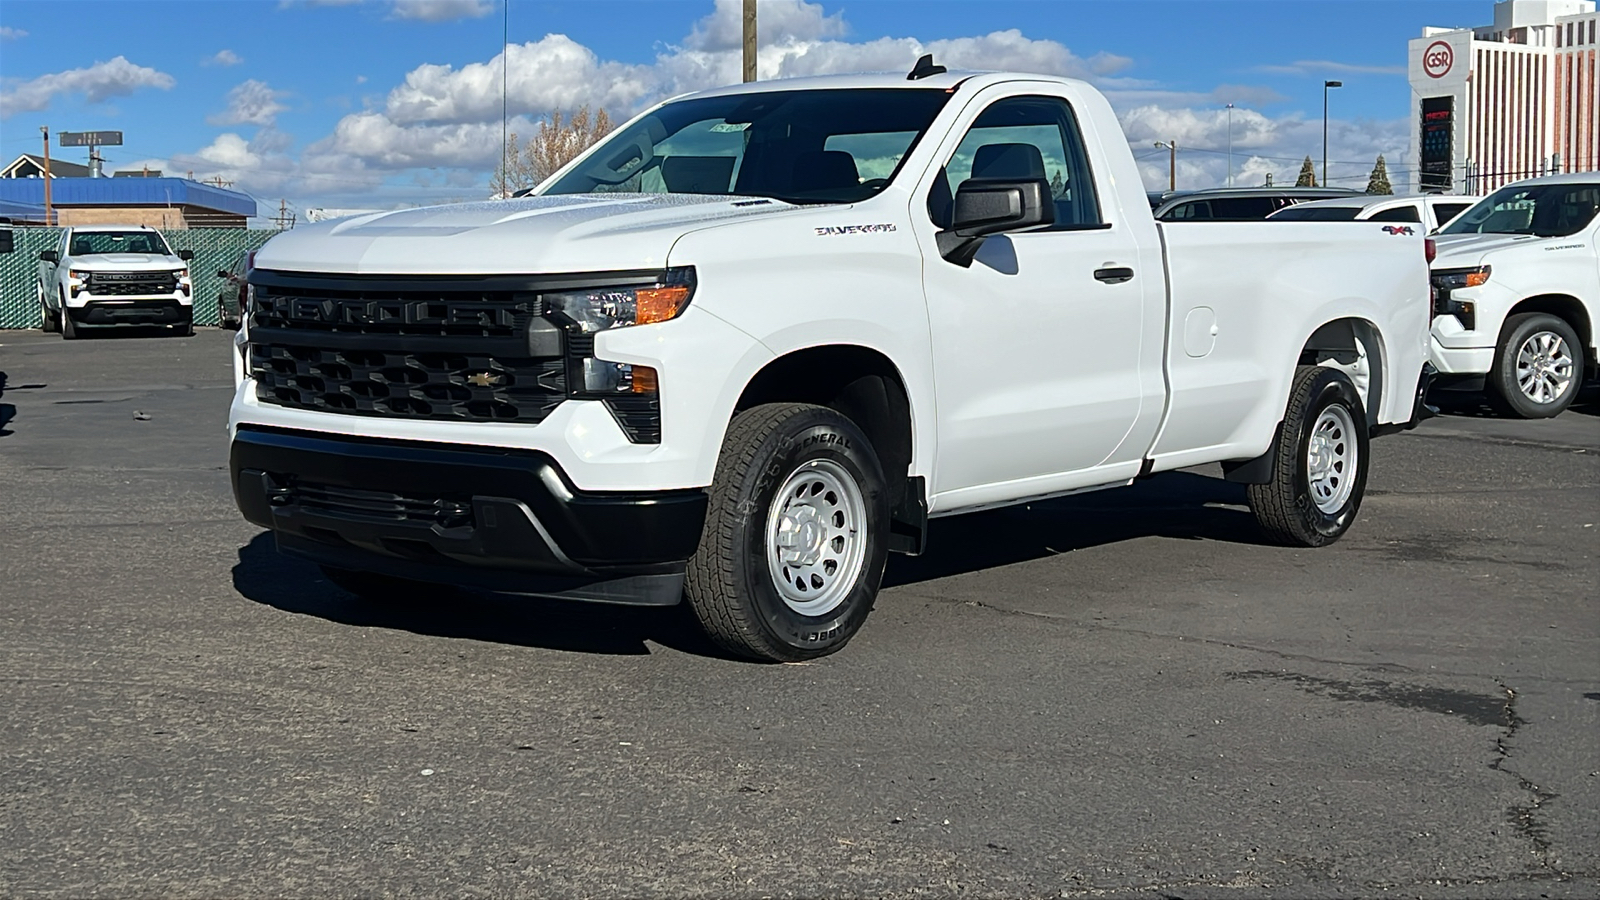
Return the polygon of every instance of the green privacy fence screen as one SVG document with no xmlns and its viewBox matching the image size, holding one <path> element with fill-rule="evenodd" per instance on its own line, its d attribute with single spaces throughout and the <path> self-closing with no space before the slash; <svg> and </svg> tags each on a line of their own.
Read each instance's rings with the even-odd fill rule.
<svg viewBox="0 0 1600 900">
<path fill-rule="evenodd" d="M 195 256 L 191 266 L 194 288 L 194 320 L 197 325 L 218 325 L 217 298 L 221 282 L 216 272 L 231 267 L 239 251 L 257 249 L 279 232 L 272 230 L 217 229 L 190 229 L 162 231 L 173 251 L 192 250 Z M 60 228 L 20 227 L 14 230 L 14 253 L 0 255 L 0 329 L 37 329 L 41 324 L 36 291 L 38 255 L 41 250 L 54 248 L 61 232 Z"/>
</svg>

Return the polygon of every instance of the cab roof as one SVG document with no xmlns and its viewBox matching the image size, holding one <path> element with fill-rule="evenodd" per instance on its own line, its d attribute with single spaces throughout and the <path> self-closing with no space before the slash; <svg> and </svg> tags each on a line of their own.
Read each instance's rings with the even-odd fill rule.
<svg viewBox="0 0 1600 900">
<path fill-rule="evenodd" d="M 939 89 L 950 90 L 969 82 L 973 88 L 1011 81 L 1042 81 L 1075 85 L 1079 80 L 1040 74 L 964 70 L 954 70 L 913 80 L 908 80 L 907 71 L 862 73 L 771 79 L 682 94 L 671 99 L 695 98 L 790 90 L 861 89 Z"/>
</svg>

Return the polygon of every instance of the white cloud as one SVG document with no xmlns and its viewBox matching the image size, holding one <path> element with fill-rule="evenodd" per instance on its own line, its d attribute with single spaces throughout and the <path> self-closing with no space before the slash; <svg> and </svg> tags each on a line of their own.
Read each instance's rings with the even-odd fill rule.
<svg viewBox="0 0 1600 900">
<path fill-rule="evenodd" d="M 189 157 L 198 168 L 261 191 L 303 196 L 305 205 L 373 205 L 372 191 L 386 199 L 441 200 L 481 190 L 500 158 L 502 62 L 509 62 L 510 130 L 525 134 L 549 112 L 589 104 L 625 117 L 664 97 L 740 80 L 739 0 L 716 0 L 714 10 L 694 23 L 679 44 L 661 43 L 653 60 L 637 64 L 607 59 L 561 33 L 509 46 L 502 56 L 456 65 L 417 65 L 386 95 L 368 101 L 367 109 L 345 115 L 330 133 L 293 153 L 290 139 L 270 127 L 282 96 L 260 83 L 253 117 L 230 95 L 229 123 L 268 125 L 251 140 L 225 135 Z M 907 36 L 852 41 L 843 15 L 806 0 L 763 0 L 758 74 L 762 80 L 842 72 L 905 71 L 925 52 L 953 69 L 1014 70 L 1083 78 L 1104 89 L 1122 119 L 1147 185 L 1165 187 L 1168 155 L 1151 147 L 1154 140 L 1179 141 L 1179 187 L 1200 187 L 1224 184 L 1228 173 L 1226 103 L 1232 103 L 1235 182 L 1259 185 L 1267 172 L 1291 183 L 1306 152 L 1320 158 L 1321 122 L 1298 112 L 1268 115 L 1260 110 L 1288 99 L 1264 85 L 1220 84 L 1210 91 L 1177 91 L 1130 75 L 1131 60 L 1108 53 L 1080 54 L 1059 41 L 1034 39 L 1015 29 L 926 42 Z M 1377 152 L 1386 153 L 1400 185 L 1408 138 L 1407 122 L 1333 122 L 1329 137 L 1335 183 L 1361 186 Z M 404 12 L 390 0 L 394 17 L 423 18 L 424 2 L 412 2 Z M 456 7 L 489 9 L 490 0 L 461 0 Z"/>
<path fill-rule="evenodd" d="M 41 110 L 48 107 L 54 97 L 61 94 L 82 93 L 89 102 L 101 102 L 112 97 L 128 95 L 140 88 L 151 87 L 168 90 L 176 83 L 172 76 L 152 68 L 136 65 L 121 55 L 108 61 L 96 62 L 93 66 L 44 75 L 20 83 L 0 93 L 0 119 L 19 112 Z"/>
<path fill-rule="evenodd" d="M 274 124 L 277 114 L 289 108 L 277 100 L 284 96 L 284 92 L 274 90 L 264 82 L 251 78 L 237 85 L 228 93 L 228 107 L 224 112 L 207 117 L 207 122 L 213 125 L 224 126 L 247 124 L 270 126 Z"/>
<path fill-rule="evenodd" d="M 13 28 L 9 26 L 0 26 L 0 40 L 18 40 L 30 34 L 25 30 Z"/>
<path fill-rule="evenodd" d="M 202 61 L 202 65 L 211 66 L 220 66 L 227 67 L 240 64 L 245 60 L 236 53 L 230 49 L 222 49 L 213 56 L 209 57 Z"/>
<path fill-rule="evenodd" d="M 466 18 L 478 18 L 486 16 L 494 11 L 493 0 L 394 0 L 391 9 L 391 17 L 397 19 L 436 22 L 450 21 Z"/>
</svg>

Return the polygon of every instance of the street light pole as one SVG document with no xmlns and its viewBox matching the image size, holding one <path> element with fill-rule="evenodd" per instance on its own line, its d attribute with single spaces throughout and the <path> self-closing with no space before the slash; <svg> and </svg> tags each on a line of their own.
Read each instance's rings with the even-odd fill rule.
<svg viewBox="0 0 1600 900">
<path fill-rule="evenodd" d="M 1339 88 L 1343 86 L 1341 81 L 1324 81 L 1324 104 L 1323 127 L 1322 182 L 1324 187 L 1328 186 L 1328 93 L 1330 88 Z"/>
<path fill-rule="evenodd" d="M 1177 142 L 1173 141 L 1169 143 L 1158 141 L 1153 145 L 1159 149 L 1169 149 L 1170 153 L 1169 168 L 1169 191 L 1175 191 L 1176 154 L 1177 148 Z"/>
<path fill-rule="evenodd" d="M 1235 107 L 1234 103 L 1230 103 L 1226 105 L 1228 124 L 1228 176 L 1227 183 L 1229 187 L 1233 187 L 1233 160 L 1231 130 L 1231 123 L 1232 113 Z"/>
</svg>

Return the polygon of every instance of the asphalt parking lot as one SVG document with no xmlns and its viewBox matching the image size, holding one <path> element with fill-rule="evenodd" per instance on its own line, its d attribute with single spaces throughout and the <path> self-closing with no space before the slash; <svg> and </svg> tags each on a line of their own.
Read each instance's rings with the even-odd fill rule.
<svg viewBox="0 0 1600 900">
<path fill-rule="evenodd" d="M 1362 519 L 1341 543 L 1318 552 L 1260 545 L 1239 489 L 1208 469 L 1163 475 L 1132 488 L 937 522 L 927 557 L 893 560 L 874 617 L 845 652 L 807 665 L 761 666 L 719 658 L 676 610 L 630 610 L 488 596 L 443 597 L 435 607 L 381 608 L 346 596 L 235 513 L 225 473 L 230 335 L 207 328 L 194 338 L 115 337 L 69 343 L 33 332 L 0 332 L 0 894 L 71 896 L 545 895 L 550 896 L 1256 896 L 1595 897 L 1600 883 L 1600 397 L 1547 422 L 1517 422 L 1464 412 L 1378 442 Z"/>
</svg>

